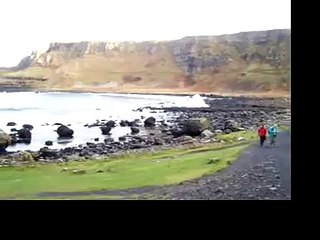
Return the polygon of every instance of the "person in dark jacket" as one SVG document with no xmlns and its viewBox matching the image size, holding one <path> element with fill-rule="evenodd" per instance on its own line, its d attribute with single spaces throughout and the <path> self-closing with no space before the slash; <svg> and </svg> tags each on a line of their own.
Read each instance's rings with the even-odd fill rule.
<svg viewBox="0 0 320 240">
<path fill-rule="evenodd" d="M 260 146 L 262 147 L 264 143 L 264 142 L 266 139 L 267 134 L 267 130 L 264 125 L 260 125 L 262 126 L 258 129 L 258 134 L 260 138 Z"/>
</svg>

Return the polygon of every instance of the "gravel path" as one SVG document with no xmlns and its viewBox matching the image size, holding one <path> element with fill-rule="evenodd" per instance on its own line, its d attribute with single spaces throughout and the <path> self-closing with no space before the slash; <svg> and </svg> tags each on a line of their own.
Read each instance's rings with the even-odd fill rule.
<svg viewBox="0 0 320 240">
<path fill-rule="evenodd" d="M 262 148 L 256 144 L 243 153 L 239 159 L 231 166 L 224 171 L 219 173 L 183 184 L 161 189 L 156 194 L 167 199 L 191 199 L 234 200 L 251 200 L 262 199 L 267 200 L 271 199 L 278 200 L 287 200 L 291 199 L 291 159 L 290 132 L 283 132 L 279 134 L 277 141 L 277 146 L 273 147 L 267 145 Z"/>
<path fill-rule="evenodd" d="M 262 148 L 257 144 L 247 149 L 234 164 L 219 173 L 208 176 L 195 180 L 188 181 L 181 184 L 164 187 L 151 187 L 123 190 L 103 191 L 81 192 L 57 193 L 41 193 L 37 197 L 64 197 L 81 196 L 100 195 L 110 196 L 114 195 L 121 196 L 125 199 L 177 199 L 181 200 L 185 199 L 206 200 L 254 200 L 258 199 L 269 200 L 287 200 L 291 199 L 291 159 L 290 132 L 281 132 L 277 139 L 277 146 L 272 147 L 267 144 Z"/>
</svg>

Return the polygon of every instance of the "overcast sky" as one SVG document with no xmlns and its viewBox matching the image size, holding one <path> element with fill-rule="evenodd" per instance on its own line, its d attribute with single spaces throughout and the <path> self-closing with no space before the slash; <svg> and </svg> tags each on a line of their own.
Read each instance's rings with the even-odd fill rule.
<svg viewBox="0 0 320 240">
<path fill-rule="evenodd" d="M 117 41 L 132 40 L 136 41 L 151 40 L 171 40 L 193 35 L 215 35 L 245 31 L 268 30 L 274 29 L 291 28 L 291 0 L 286 0 L 0 0 L 0 66 L 14 66 L 25 56 L 29 55 L 34 50 L 46 50 L 51 42 L 96 41 Z"/>
</svg>

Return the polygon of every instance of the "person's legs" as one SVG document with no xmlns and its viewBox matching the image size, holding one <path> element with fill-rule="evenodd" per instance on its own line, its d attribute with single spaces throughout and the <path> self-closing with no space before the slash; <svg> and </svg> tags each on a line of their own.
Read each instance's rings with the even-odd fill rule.
<svg viewBox="0 0 320 240">
<path fill-rule="evenodd" d="M 262 147 L 264 143 L 265 139 L 265 137 L 261 136 L 260 139 L 260 146 Z"/>
<path fill-rule="evenodd" d="M 270 136 L 270 145 L 274 145 L 274 136 Z"/>
</svg>

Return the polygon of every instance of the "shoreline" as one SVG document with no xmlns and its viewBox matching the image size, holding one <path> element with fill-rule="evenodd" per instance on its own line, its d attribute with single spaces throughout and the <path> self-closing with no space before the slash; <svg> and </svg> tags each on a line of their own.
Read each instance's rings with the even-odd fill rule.
<svg viewBox="0 0 320 240">
<path fill-rule="evenodd" d="M 213 92 L 185 91 L 170 91 L 163 89 L 163 91 L 159 90 L 153 91 L 155 90 L 140 89 L 136 89 L 132 91 L 131 90 L 123 91 L 114 91 L 103 89 L 95 89 L 91 88 L 85 89 L 63 89 L 59 88 L 45 89 L 38 88 L 40 89 L 21 88 L 17 87 L 18 88 L 10 88 L 8 89 L 0 87 L 0 92 L 36 92 L 34 93 L 43 92 L 47 93 L 51 92 L 72 93 L 92 93 L 121 94 L 144 95 L 155 95 L 178 96 L 192 96 L 196 94 L 199 94 L 203 96 L 208 96 L 231 97 L 237 97 L 260 98 L 286 98 L 291 99 L 291 93 L 289 92 L 243 92 L 223 92 L 221 91 Z"/>
<path fill-rule="evenodd" d="M 152 132 L 148 131 L 144 133 L 133 134 L 132 132 L 116 138 L 111 135 L 102 141 L 99 141 L 100 133 L 95 136 L 98 142 L 91 140 L 77 146 L 58 149 L 45 146 L 36 151 L 28 151 L 33 154 L 32 158 L 47 162 L 72 161 L 78 159 L 99 158 L 103 156 L 107 156 L 121 152 L 127 152 L 128 150 L 139 151 L 145 149 L 148 151 L 152 149 L 155 150 L 162 147 L 175 147 L 188 143 L 217 142 L 216 138 L 220 133 L 227 136 L 232 136 L 231 132 L 238 133 L 241 142 L 241 132 L 251 132 L 260 124 L 262 118 L 266 123 L 273 122 L 279 123 L 291 119 L 289 104 L 285 99 L 273 100 L 275 99 L 268 100 L 241 98 L 224 98 L 220 100 L 217 107 L 214 97 L 209 98 L 205 100 L 209 107 L 207 108 L 193 108 L 177 107 L 166 108 L 162 107 L 156 110 L 164 111 L 175 116 L 174 118 L 166 121 L 160 119 L 154 119 Z M 147 127 L 142 119 L 132 121 L 113 119 L 116 127 L 130 126 L 139 129 L 148 130 L 148 125 Z M 210 126 L 200 125 L 191 122 L 193 126 L 185 125 L 185 122 L 199 117 L 205 119 Z M 105 119 L 83 127 L 102 127 L 107 125 L 106 120 Z M 213 131 L 208 133 L 211 137 L 201 134 L 205 128 Z M 192 135 L 188 130 L 198 128 L 197 135 Z M 150 108 L 150 112 L 155 110 L 150 107 L 145 108 Z M 7 153 L 11 156 L 14 152 Z M 14 165 L 20 162 L 10 163 Z M 187 126 L 187 128 L 182 127 Z"/>
</svg>

